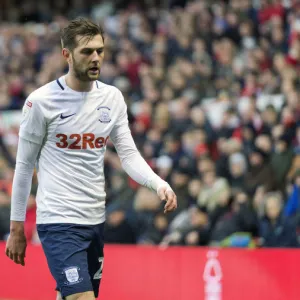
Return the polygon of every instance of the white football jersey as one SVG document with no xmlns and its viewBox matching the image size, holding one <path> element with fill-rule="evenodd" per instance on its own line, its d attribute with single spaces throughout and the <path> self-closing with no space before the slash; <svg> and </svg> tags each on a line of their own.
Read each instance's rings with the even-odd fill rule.
<svg viewBox="0 0 300 300">
<path fill-rule="evenodd" d="M 105 221 L 105 202 L 104 155 L 108 138 L 117 136 L 129 131 L 126 104 L 120 91 L 116 88 L 97 81 L 93 82 L 93 89 L 89 92 L 78 92 L 71 89 L 66 85 L 65 78 L 64 76 L 49 83 L 33 92 L 26 101 L 23 110 L 23 119 L 21 123 L 19 136 L 32 142 L 41 144 L 41 149 L 37 161 L 38 183 L 39 183 L 36 200 L 37 204 L 37 224 L 52 223 L 98 224 Z"/>
</svg>

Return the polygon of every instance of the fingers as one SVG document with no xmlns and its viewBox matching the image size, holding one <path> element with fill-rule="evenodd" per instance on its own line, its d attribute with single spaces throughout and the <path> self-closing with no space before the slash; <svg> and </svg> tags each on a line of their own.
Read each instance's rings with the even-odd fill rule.
<svg viewBox="0 0 300 300">
<path fill-rule="evenodd" d="M 19 264 L 19 256 L 18 254 L 13 252 L 8 249 L 6 249 L 6 256 L 7 256 L 16 263 Z"/>
<path fill-rule="evenodd" d="M 19 256 L 19 261 L 22 266 L 25 266 L 25 253 L 24 253 L 20 255 Z"/>
<path fill-rule="evenodd" d="M 5 252 L 7 257 L 8 256 L 9 258 L 9 249 L 6 247 Z"/>
<path fill-rule="evenodd" d="M 19 253 L 12 251 L 8 248 L 7 247 L 5 252 L 7 257 L 8 256 L 12 261 L 13 261 L 17 264 L 22 264 L 20 265 L 25 266 L 25 249 L 24 251 Z"/>
<path fill-rule="evenodd" d="M 12 252 L 8 250 L 7 249 L 6 254 L 11 260 L 14 260 L 14 256 Z"/>
<path fill-rule="evenodd" d="M 25 264 L 25 255 L 23 254 L 13 253 L 9 251 L 8 252 L 6 255 L 17 264 L 21 264 L 23 267 Z"/>
<path fill-rule="evenodd" d="M 16 264 L 20 264 L 19 259 L 19 255 L 16 253 L 15 253 L 11 256 L 13 256 L 13 260 Z"/>
<path fill-rule="evenodd" d="M 177 207 L 177 198 L 173 190 L 168 186 L 163 186 L 160 188 L 158 188 L 157 194 L 162 201 L 166 201 L 166 203 L 164 209 L 164 213 L 166 213 L 175 210 Z"/>
<path fill-rule="evenodd" d="M 175 194 L 172 190 L 167 190 L 166 194 L 165 192 L 167 204 L 166 202 L 164 209 L 164 213 L 170 212 L 175 210 L 177 207 L 177 198 Z"/>
<path fill-rule="evenodd" d="M 23 253 L 19 254 L 14 254 L 13 257 L 13 261 L 17 264 L 21 264 L 23 267 L 25 264 L 25 254 Z"/>
</svg>

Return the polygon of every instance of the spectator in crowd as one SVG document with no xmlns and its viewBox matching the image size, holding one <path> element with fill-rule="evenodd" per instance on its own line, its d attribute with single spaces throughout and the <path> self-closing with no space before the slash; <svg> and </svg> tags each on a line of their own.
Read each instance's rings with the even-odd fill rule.
<svg viewBox="0 0 300 300">
<path fill-rule="evenodd" d="M 213 219 L 215 219 L 216 225 L 212 228 L 211 237 L 211 244 L 221 244 L 225 242 L 225 239 L 236 233 L 242 234 L 249 233 L 251 237 L 257 237 L 258 232 L 257 231 L 258 223 L 256 214 L 254 210 L 251 206 L 248 195 L 241 190 L 240 191 L 236 191 L 231 203 L 227 207 L 222 203 L 213 214 L 214 214 Z M 234 240 L 229 244 L 234 247 Z M 245 246 L 252 242 L 249 240 Z M 226 242 L 228 243 L 228 239 Z"/>
<path fill-rule="evenodd" d="M 245 156 L 241 153 L 235 153 L 229 156 L 229 171 L 230 175 L 229 180 L 231 188 L 232 186 L 233 191 L 238 190 L 245 190 L 245 175 L 247 171 L 247 162 Z"/>
<path fill-rule="evenodd" d="M 261 245 L 265 247 L 298 247 L 298 244 L 296 230 L 296 223 L 294 219 L 290 218 L 288 219 L 284 217 L 283 212 L 283 202 L 280 193 L 273 193 L 266 194 L 265 201 L 265 214 L 264 218 L 260 222 L 260 229 Z"/>
<path fill-rule="evenodd" d="M 216 176 L 215 170 L 211 170 L 207 171 L 203 174 L 203 186 L 200 191 L 197 202 L 199 206 L 204 207 L 210 212 L 214 210 L 218 204 L 222 203 L 226 203 L 230 197 L 230 188 L 228 182 L 225 178 L 219 177 Z"/>
<path fill-rule="evenodd" d="M 153 220 L 145 231 L 139 238 L 138 242 L 139 244 L 150 245 L 156 245 L 160 243 L 163 238 L 167 233 L 168 225 L 168 221 L 165 215 L 159 212 L 155 215 L 154 214 Z"/>
<path fill-rule="evenodd" d="M 293 159 L 293 150 L 291 146 L 290 147 L 291 142 L 288 136 L 284 135 L 281 135 L 275 142 L 275 148 L 271 158 L 271 164 L 272 168 L 274 171 L 275 182 L 278 190 L 284 191 L 285 189 L 286 183 L 285 179 L 291 167 Z"/>
<path fill-rule="evenodd" d="M 117 209 L 113 211 L 109 213 L 108 212 L 104 234 L 104 240 L 107 244 L 108 243 L 131 244 L 136 242 L 136 235 L 126 216 L 126 212 L 125 211 L 120 209 Z"/>
<path fill-rule="evenodd" d="M 271 167 L 267 158 L 267 154 L 262 150 L 256 147 L 255 147 L 249 155 L 249 164 L 250 162 L 249 170 L 246 176 L 245 180 L 245 184 L 247 191 L 250 195 L 254 195 L 255 192 L 258 187 L 262 186 L 265 192 L 269 192 L 274 188 L 274 184 L 273 173 Z"/>
<path fill-rule="evenodd" d="M 298 216 L 297 217 L 298 220 L 299 218 L 300 214 L 300 169 L 298 169 L 295 174 L 294 176 L 292 188 L 290 194 L 288 198 L 284 209 L 284 213 L 286 217 Z"/>
</svg>

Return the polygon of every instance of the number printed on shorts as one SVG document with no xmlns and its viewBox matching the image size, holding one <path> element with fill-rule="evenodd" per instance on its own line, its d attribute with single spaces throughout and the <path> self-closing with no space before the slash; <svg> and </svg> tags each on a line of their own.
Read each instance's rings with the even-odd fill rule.
<svg viewBox="0 0 300 300">
<path fill-rule="evenodd" d="M 98 260 L 100 264 L 100 266 L 99 270 L 95 273 L 93 278 L 94 280 L 101 279 L 102 277 L 103 269 L 104 261 L 104 257 L 100 257 Z"/>
<path fill-rule="evenodd" d="M 77 149 L 77 150 L 82 149 L 89 149 L 87 148 L 94 149 L 94 148 L 99 149 L 105 147 L 107 143 L 109 137 L 97 137 L 92 133 L 76 134 L 72 134 L 68 135 L 59 133 L 55 136 L 60 140 L 56 142 L 56 146 L 60 148 Z"/>
</svg>

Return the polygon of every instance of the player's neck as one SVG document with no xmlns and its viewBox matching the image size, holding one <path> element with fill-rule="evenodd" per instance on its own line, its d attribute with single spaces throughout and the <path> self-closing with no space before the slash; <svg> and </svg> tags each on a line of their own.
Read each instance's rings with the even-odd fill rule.
<svg viewBox="0 0 300 300">
<path fill-rule="evenodd" d="M 82 92 L 87 92 L 91 91 L 93 86 L 93 82 L 84 82 L 79 80 L 74 76 L 72 74 L 68 73 L 65 77 L 65 81 L 67 86 L 73 90 L 75 91 Z"/>
</svg>

